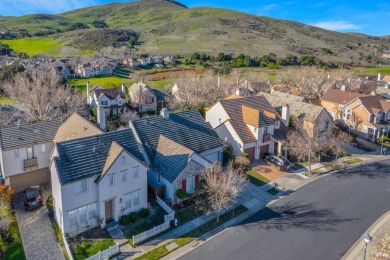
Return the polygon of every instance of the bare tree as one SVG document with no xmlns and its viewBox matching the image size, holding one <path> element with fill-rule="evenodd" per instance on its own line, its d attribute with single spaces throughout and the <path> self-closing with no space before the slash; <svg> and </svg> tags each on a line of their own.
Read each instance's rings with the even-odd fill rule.
<svg viewBox="0 0 390 260">
<path fill-rule="evenodd" d="M 328 145 L 329 150 L 333 152 L 335 155 L 337 160 L 340 155 L 348 146 L 352 141 L 352 137 L 347 133 L 337 128 L 332 129 L 332 134 L 327 143 Z"/>
<path fill-rule="evenodd" d="M 137 112 L 132 110 L 129 110 L 121 114 L 120 119 L 121 124 L 124 125 L 128 124 L 129 122 L 130 121 L 135 120 L 139 118 L 139 116 Z"/>
<path fill-rule="evenodd" d="M 63 84 L 59 75 L 53 69 L 40 69 L 38 70 L 32 70 L 27 73 L 16 75 L 12 80 L 5 83 L 4 86 L 5 91 L 9 97 L 24 105 L 29 115 L 33 121 L 44 121 L 52 119 L 65 119 L 71 114 L 80 110 L 85 104 L 85 99 L 80 92 L 75 92 L 67 85 Z"/>
<path fill-rule="evenodd" d="M 63 47 L 60 52 L 61 57 L 66 58 L 73 57 L 77 57 L 82 56 L 82 51 L 79 50 L 75 48 L 71 47 Z"/>
<path fill-rule="evenodd" d="M 247 157 L 241 156 L 234 158 L 234 162 L 237 169 L 238 167 L 239 172 L 242 173 L 244 172 L 244 168 L 248 166 L 249 166 L 250 162 L 249 158 Z"/>
<path fill-rule="evenodd" d="M 220 214 L 224 207 L 225 208 L 230 204 L 234 203 L 237 199 L 238 195 L 241 193 L 247 182 L 246 176 L 242 174 L 234 172 L 232 163 L 230 163 L 225 172 L 222 168 L 222 164 L 215 164 L 213 168 L 205 170 L 205 179 L 206 181 L 205 190 L 209 196 L 209 201 L 214 207 L 217 212 L 217 222 L 219 222 Z"/>
<path fill-rule="evenodd" d="M 380 242 L 375 249 L 373 253 L 373 259 L 381 260 L 385 260 L 390 259 L 390 235 L 386 233 Z"/>
<path fill-rule="evenodd" d="M 321 126 L 316 124 L 309 124 L 305 123 L 303 119 L 294 118 L 294 129 L 290 130 L 287 137 L 287 142 L 286 146 L 291 155 L 295 156 L 299 160 L 307 160 L 309 174 L 311 174 L 311 168 L 312 160 L 316 153 L 323 153 L 327 148 L 327 142 L 323 140 L 322 141 L 323 133 L 321 130 Z"/>
</svg>

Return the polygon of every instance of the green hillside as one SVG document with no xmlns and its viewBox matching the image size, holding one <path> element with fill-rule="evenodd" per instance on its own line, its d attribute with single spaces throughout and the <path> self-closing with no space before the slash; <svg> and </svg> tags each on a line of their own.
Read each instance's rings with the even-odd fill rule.
<svg viewBox="0 0 390 260">
<path fill-rule="evenodd" d="M 139 2 L 110 4 L 80 9 L 58 15 L 32 15 L 20 17 L 0 17 L 0 28 L 17 31 L 22 35 L 27 32 L 31 34 L 44 34 L 51 33 L 49 37 L 54 38 L 65 45 L 73 45 L 69 39 L 77 38 L 77 30 L 67 31 L 81 24 L 94 29 L 94 20 L 104 21 L 110 29 L 119 29 L 134 32 L 139 36 L 137 48 L 139 53 L 160 54 L 187 54 L 195 51 L 216 54 L 220 52 L 237 54 L 242 53 L 257 56 L 272 53 L 282 56 L 288 54 L 301 55 L 312 54 L 324 60 L 334 60 L 346 62 L 364 60 L 364 57 L 390 47 L 390 39 L 368 36 L 360 34 L 346 34 L 329 31 L 291 21 L 279 20 L 251 15 L 224 9 L 208 8 L 189 8 L 164 0 L 143 0 Z"/>
</svg>

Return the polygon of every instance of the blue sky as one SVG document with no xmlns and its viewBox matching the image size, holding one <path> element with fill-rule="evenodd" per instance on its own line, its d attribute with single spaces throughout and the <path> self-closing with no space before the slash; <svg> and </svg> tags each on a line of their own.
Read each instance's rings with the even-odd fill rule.
<svg viewBox="0 0 390 260">
<path fill-rule="evenodd" d="M 390 35 L 390 0 L 374 0 L 370 1 L 362 0 L 346 0 L 342 1 L 338 0 L 313 0 L 263 1 L 249 0 L 245 1 L 221 0 L 181 0 L 180 2 L 190 7 L 194 7 L 205 6 L 231 9 L 252 14 L 271 17 L 279 19 L 292 20 L 332 30 L 343 32 L 359 32 L 377 36 Z M 0 0 L 0 15 L 7 16 L 11 15 L 18 16 L 33 13 L 48 13 L 55 14 L 78 8 L 107 3 L 112 2 L 126 2 L 129 0 L 20 0 Z"/>
</svg>

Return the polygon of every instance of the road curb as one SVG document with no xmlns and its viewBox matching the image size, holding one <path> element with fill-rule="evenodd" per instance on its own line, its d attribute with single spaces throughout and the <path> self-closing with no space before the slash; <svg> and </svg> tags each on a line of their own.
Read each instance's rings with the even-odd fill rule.
<svg viewBox="0 0 390 260">
<path fill-rule="evenodd" d="M 353 244 L 353 245 L 341 259 L 342 260 L 357 259 L 358 255 L 364 250 L 365 244 L 363 238 L 361 238 Z M 383 215 L 369 227 L 366 231 L 362 236 L 367 233 L 372 237 L 376 236 L 375 235 L 386 222 L 390 220 L 390 211 L 389 211 Z"/>
</svg>

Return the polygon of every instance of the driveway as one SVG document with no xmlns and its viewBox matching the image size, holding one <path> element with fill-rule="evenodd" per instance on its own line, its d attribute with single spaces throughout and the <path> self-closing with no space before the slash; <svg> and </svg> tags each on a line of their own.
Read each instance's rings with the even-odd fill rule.
<svg viewBox="0 0 390 260">
<path fill-rule="evenodd" d="M 277 168 L 273 165 L 265 163 L 263 160 L 259 159 L 254 161 L 250 164 L 250 167 L 259 174 L 263 176 L 269 180 L 272 181 L 276 179 L 278 179 L 286 175 L 288 173 L 281 171 L 277 170 Z"/>
<path fill-rule="evenodd" d="M 369 164 L 319 178 L 288 196 L 283 198 L 260 211 L 236 226 L 228 229 L 195 249 L 180 259 L 273 259 L 283 260 L 340 259 L 371 225 L 380 217 L 390 209 L 389 199 L 390 195 L 389 183 L 390 179 L 390 159 Z"/>
<path fill-rule="evenodd" d="M 24 210 L 23 193 L 16 193 L 13 199 L 14 202 L 17 220 L 21 235 L 25 254 L 28 260 L 47 259 L 65 260 L 64 256 L 59 245 L 56 241 L 56 237 L 49 218 L 47 209 L 45 205 L 36 210 L 26 211 Z M 45 201 L 51 193 L 49 185 L 43 185 L 43 196 Z"/>
</svg>

